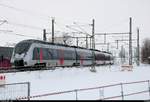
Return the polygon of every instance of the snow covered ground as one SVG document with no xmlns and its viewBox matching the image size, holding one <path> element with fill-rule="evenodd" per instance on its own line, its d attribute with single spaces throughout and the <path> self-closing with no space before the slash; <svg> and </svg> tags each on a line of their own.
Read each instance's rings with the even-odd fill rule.
<svg viewBox="0 0 150 102">
<path fill-rule="evenodd" d="M 11 83 L 30 82 L 31 84 L 31 90 L 30 88 L 31 94 L 29 95 L 33 96 L 36 95 L 40 95 L 48 93 L 63 91 L 78 89 L 84 88 L 95 87 L 119 83 L 131 82 L 145 80 L 150 80 L 150 65 L 144 65 L 142 64 L 139 66 L 134 65 L 133 70 L 131 71 L 121 71 L 121 66 L 119 65 L 105 66 L 100 66 L 96 67 L 96 71 L 95 73 L 90 71 L 89 67 L 79 68 L 74 67 L 72 68 L 68 68 L 62 69 L 64 68 L 54 70 L 38 71 L 29 72 L 11 73 L 7 73 L 5 74 L 6 78 L 6 83 Z M 79 100 L 84 99 L 88 100 L 93 99 L 99 99 L 105 97 L 119 95 L 121 94 L 121 90 L 120 86 L 116 86 L 108 88 L 91 90 L 89 91 L 84 91 L 78 92 L 78 98 Z M 67 93 L 59 95 L 41 97 L 33 98 L 30 99 L 33 100 L 61 100 L 65 99 L 65 100 L 69 99 L 73 100 L 77 99 L 74 92 L 71 93 Z M 126 85 L 123 86 L 125 91 L 124 93 L 130 93 L 139 91 L 148 90 L 148 84 L 146 83 L 140 83 L 142 84 Z M 143 100 L 150 99 L 149 93 L 146 93 L 142 94 L 124 97 L 124 99 L 137 100 Z M 123 98 L 119 97 L 121 98 L 113 98 L 121 100 Z"/>
</svg>

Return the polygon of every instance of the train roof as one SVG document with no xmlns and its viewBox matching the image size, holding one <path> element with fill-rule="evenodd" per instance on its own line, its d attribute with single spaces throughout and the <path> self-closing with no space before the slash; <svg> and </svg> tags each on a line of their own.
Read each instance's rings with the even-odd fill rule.
<svg viewBox="0 0 150 102">
<path fill-rule="evenodd" d="M 102 51 L 95 49 L 89 49 L 77 46 L 73 46 L 62 44 L 57 43 L 47 42 L 41 40 L 29 39 L 28 40 L 24 40 L 19 43 L 23 42 L 34 43 L 48 44 L 53 45 L 55 45 L 67 47 L 78 48 L 88 50 L 92 50 L 104 53 L 112 54 L 110 52 Z"/>
<path fill-rule="evenodd" d="M 92 50 L 104 53 L 111 54 L 113 53 L 110 52 L 102 51 L 95 49 L 89 49 Z"/>
<path fill-rule="evenodd" d="M 55 43 L 47 42 L 41 40 L 29 39 L 28 40 L 24 40 L 19 43 L 24 42 L 33 43 L 37 43 L 46 44 L 54 45 L 67 46 L 69 47 L 69 45 L 59 44 Z"/>
</svg>

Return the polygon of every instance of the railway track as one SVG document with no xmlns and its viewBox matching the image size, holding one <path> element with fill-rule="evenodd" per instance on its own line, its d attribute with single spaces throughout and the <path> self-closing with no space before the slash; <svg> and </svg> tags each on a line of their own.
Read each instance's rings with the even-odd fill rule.
<svg viewBox="0 0 150 102">
<path fill-rule="evenodd" d="M 21 67 L 13 67 L 2 69 L 0 69 L 0 73 L 13 73 L 20 72 L 33 71 L 47 70 L 53 70 L 62 68 L 63 69 L 76 67 L 74 68 L 84 68 L 82 67 L 87 68 L 91 67 L 91 65 L 87 65 L 89 66 L 72 66 L 64 67 L 60 66 L 54 67 L 48 67 L 40 66 L 28 67 L 30 66 L 26 67 L 25 66 Z M 108 66 L 106 65 L 95 65 L 98 66 Z"/>
<path fill-rule="evenodd" d="M 13 68 L 5 69 L 0 69 L 0 73 L 10 73 L 21 72 L 32 71 L 45 70 L 54 70 L 58 68 L 54 67 L 48 67 L 50 68 L 44 67 L 11 67 Z"/>
<path fill-rule="evenodd" d="M 2 69 L 0 69 L 0 73 L 13 73 L 20 72 L 33 71 L 47 70 L 53 70 L 62 68 L 62 69 L 76 67 L 77 68 L 86 67 L 88 66 L 79 66 L 65 67 L 57 67 L 59 66 L 55 67 L 46 67 L 40 66 L 42 67 L 14 67 Z"/>
</svg>

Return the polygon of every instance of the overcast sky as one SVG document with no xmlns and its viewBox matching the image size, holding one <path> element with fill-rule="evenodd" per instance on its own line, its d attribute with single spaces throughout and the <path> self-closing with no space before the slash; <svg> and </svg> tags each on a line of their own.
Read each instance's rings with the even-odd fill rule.
<svg viewBox="0 0 150 102">
<path fill-rule="evenodd" d="M 136 37 L 136 28 L 139 27 L 140 29 L 140 41 L 142 42 L 143 39 L 149 37 L 150 39 L 150 0 L 0 0 L 0 20 L 7 20 L 8 22 L 1 25 L 0 26 L 0 30 L 10 30 L 14 31 L 12 33 L 4 32 L 0 31 L 0 45 L 3 46 L 7 44 L 5 43 L 16 43 L 24 39 L 35 38 L 33 37 L 42 39 L 42 29 L 46 27 L 47 31 L 51 31 L 51 17 L 55 17 L 55 21 L 57 25 L 55 30 L 62 31 L 66 32 L 69 31 L 65 26 L 66 25 L 70 25 L 74 23 L 72 22 L 76 22 L 80 25 L 85 25 L 87 26 L 79 26 L 84 29 L 89 33 L 91 33 L 91 27 L 87 25 L 93 23 L 92 22 L 92 19 L 95 19 L 95 31 L 96 33 L 103 32 L 129 32 L 129 17 L 132 17 L 133 21 L 133 37 Z M 97 36 L 96 39 L 97 41 L 101 39 L 103 37 Z M 14 34 L 22 34 L 27 36 L 19 36 Z M 108 37 L 108 41 L 112 40 L 112 37 Z M 26 37 L 28 36 L 34 36 L 32 37 Z"/>
</svg>

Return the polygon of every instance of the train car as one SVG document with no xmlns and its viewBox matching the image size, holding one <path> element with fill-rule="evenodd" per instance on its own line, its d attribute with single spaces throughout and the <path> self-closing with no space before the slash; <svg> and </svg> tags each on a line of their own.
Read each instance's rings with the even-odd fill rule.
<svg viewBox="0 0 150 102">
<path fill-rule="evenodd" d="M 105 54 L 103 52 L 96 50 L 94 51 L 95 57 L 95 61 L 96 65 L 104 65 L 105 63 Z"/>
<path fill-rule="evenodd" d="M 43 65 L 47 67 L 58 66 L 71 66 L 75 64 L 76 62 L 76 55 L 75 48 L 72 48 L 72 47 L 59 44 L 54 44 L 42 41 L 36 40 L 32 40 L 32 39 L 30 40 L 25 40 L 20 42 L 15 46 L 12 57 L 11 61 L 14 66 L 28 66 Z"/>
<path fill-rule="evenodd" d="M 95 57 L 96 66 L 97 65 L 102 65 L 113 64 L 114 62 L 114 60 L 113 62 L 114 58 L 112 54 L 108 52 L 96 50 L 94 51 Z"/>
<path fill-rule="evenodd" d="M 104 61 L 105 59 L 105 64 L 111 64 L 111 58 L 110 54 L 105 52 L 105 57 Z"/>
<path fill-rule="evenodd" d="M 108 61 L 106 62 L 105 58 L 106 56 L 111 57 L 110 54 L 104 53 L 99 51 L 78 47 L 65 45 L 59 44 L 53 44 L 51 43 L 38 40 L 28 39 L 30 40 L 24 40 L 18 43 L 15 47 L 12 54 L 11 61 L 12 65 L 17 66 L 41 66 L 48 67 L 59 66 L 63 67 L 70 66 L 85 66 L 92 65 L 93 63 L 93 59 L 95 60 L 94 64 L 96 63 L 98 64 L 96 65 L 101 64 L 109 63 L 109 58 L 107 58 Z M 94 51 L 94 55 L 93 53 Z"/>
<path fill-rule="evenodd" d="M 111 53 L 103 51 L 104 55 L 105 55 L 105 59 L 103 60 L 105 60 L 105 64 L 114 64 L 114 57 Z"/>
<path fill-rule="evenodd" d="M 79 47 L 77 49 L 76 47 L 77 59 L 77 64 L 81 66 L 85 66 L 92 65 L 92 60 L 94 57 L 92 55 L 92 51 L 89 49 L 87 49 Z"/>
<path fill-rule="evenodd" d="M 10 59 L 11 61 L 11 56 L 13 51 L 13 47 L 2 47 L 1 45 L 0 50 L 0 69 L 7 69 L 11 68 L 11 62 Z"/>
</svg>

